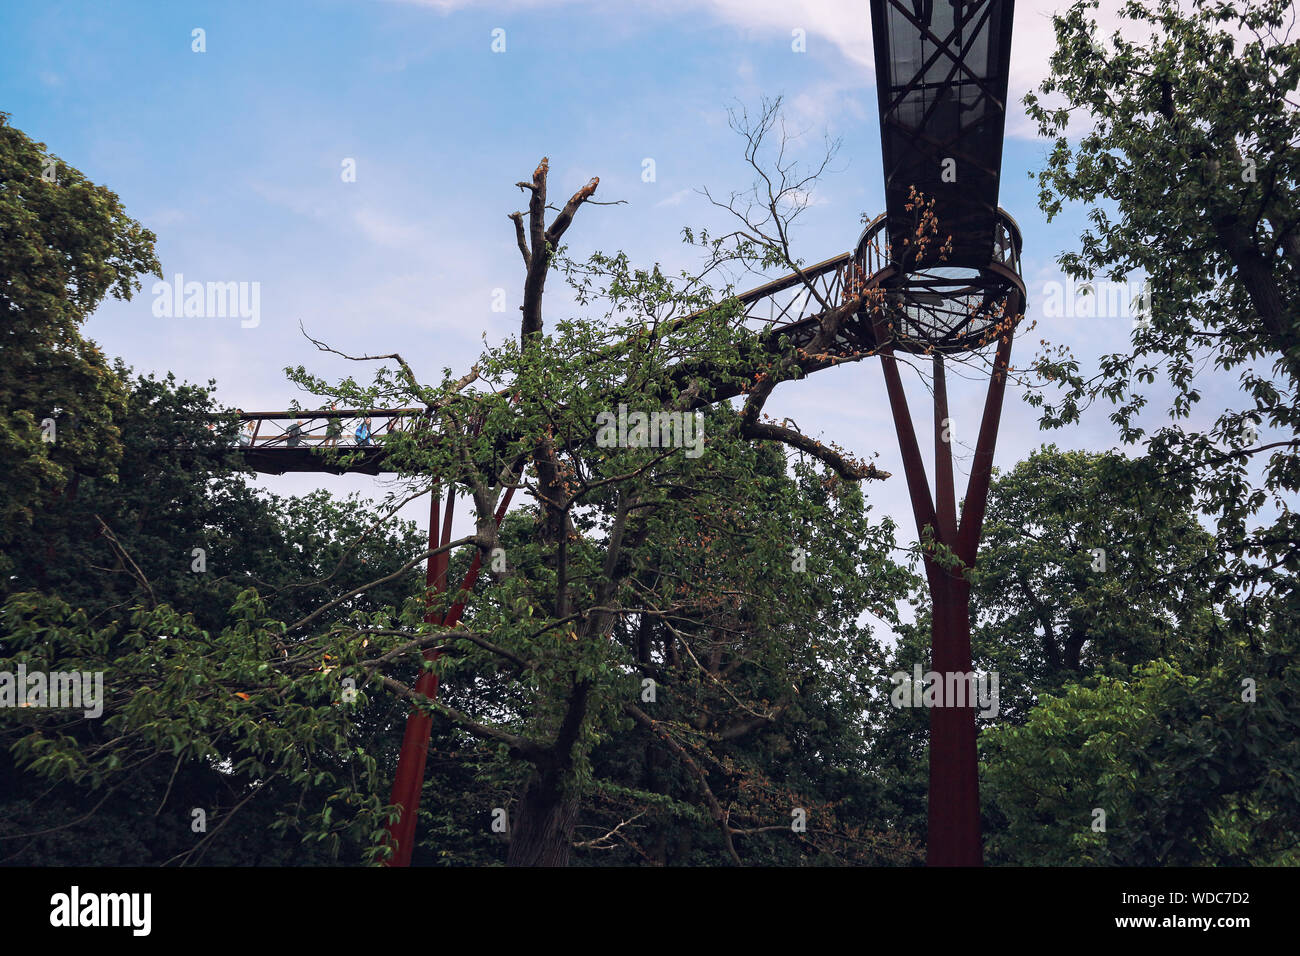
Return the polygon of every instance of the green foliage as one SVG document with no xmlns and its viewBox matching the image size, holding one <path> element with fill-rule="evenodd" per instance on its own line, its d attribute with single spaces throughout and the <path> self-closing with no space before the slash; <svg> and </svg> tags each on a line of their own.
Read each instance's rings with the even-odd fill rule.
<svg viewBox="0 0 1300 956">
<path fill-rule="evenodd" d="M 1299 118 L 1293 99 L 1300 82 L 1300 41 L 1289 39 L 1290 0 L 1259 0 L 1253 3 L 1128 1 L 1122 12 L 1137 28 L 1155 31 L 1149 42 L 1099 37 L 1089 12 L 1096 0 L 1078 0 L 1054 20 L 1058 41 L 1041 99 L 1028 96 L 1029 111 L 1054 146 L 1040 177 L 1042 207 L 1052 217 L 1069 201 L 1088 203 L 1090 227 L 1081 238 L 1081 250 L 1060 256 L 1061 268 L 1076 278 L 1147 276 L 1151 324 L 1134 329 L 1129 347 L 1103 357 L 1095 374 L 1084 374 L 1069 353 L 1047 350 L 1036 367 L 1061 389 L 1056 404 L 1034 394 L 1048 428 L 1073 423 L 1087 405 L 1103 399 L 1115 405 L 1111 418 L 1124 442 L 1145 442 L 1151 465 L 1164 479 L 1193 482 L 1197 507 L 1215 520 L 1224 589 L 1245 586 L 1257 592 L 1245 613 L 1256 624 L 1287 605 L 1284 595 L 1300 569 L 1296 512 L 1289 505 L 1300 486 L 1297 434 L 1300 418 L 1300 204 L 1297 200 Z M 1236 374 L 1241 402 L 1193 415 L 1206 387 L 1202 368 Z M 1173 388 L 1167 416 L 1153 431 L 1141 415 L 1156 381 Z M 1071 117 L 1092 127 L 1075 143 L 1066 134 Z"/>
<path fill-rule="evenodd" d="M 0 475 L 0 581 L 11 572 L 15 536 L 27 530 L 54 504 L 77 472 L 112 477 L 121 449 L 115 420 L 123 408 L 124 390 L 98 349 L 80 336 L 79 326 L 107 294 L 127 299 L 139 288 L 139 275 L 161 272 L 153 252 L 154 235 L 126 216 L 117 197 L 109 189 L 95 185 L 7 123 L 8 115 L 0 112 L 0 273 L 5 278 L 0 287 L 0 354 L 0 459 L 6 464 Z"/>
<path fill-rule="evenodd" d="M 979 666 L 1000 672 L 1001 719 L 1022 720 L 1039 693 L 1052 692 L 1109 664 L 1135 666 L 1164 656 L 1202 667 L 1212 663 L 1225 623 L 1212 598 L 1215 563 L 1214 539 L 1198 524 L 1189 491 L 1164 486 L 1148 461 L 1129 459 L 1114 453 L 1063 452 L 1047 445 L 992 482 L 983 539 L 972 593 L 974 654 Z"/>
<path fill-rule="evenodd" d="M 25 481 L 22 465 L 5 473 L 7 503 L 28 519 L 11 522 L 0 542 L 0 595 L 4 604 L 0 668 L 101 672 L 111 697 L 103 720 L 69 719 L 66 713 L 31 710 L 1 713 L 0 856 L 10 862 L 136 864 L 177 860 L 236 863 L 330 862 L 345 844 L 352 860 L 377 844 L 392 758 L 379 741 L 392 737 L 401 717 L 363 695 L 342 720 L 338 700 L 322 701 L 321 676 L 337 668 L 279 621 L 296 621 L 335 596 L 389 576 L 319 616 L 321 626 L 407 602 L 423 579 L 418 569 L 400 570 L 423 550 L 423 536 L 357 498 L 338 503 L 322 492 L 288 501 L 248 489 L 234 445 L 234 424 L 206 423 L 213 409 L 210 389 L 147 376 L 132 379 L 124 364 L 109 367 L 67 327 L 70 351 L 47 337 L 57 320 L 49 293 L 45 312 L 20 311 L 5 346 L 6 367 L 19 386 L 53 382 L 32 369 L 72 368 L 59 355 L 95 356 L 95 388 L 74 377 L 57 382 L 77 394 L 69 409 L 100 393 L 111 396 L 99 434 L 58 423 L 57 442 L 36 449 L 66 464 L 43 492 Z M 75 316 L 92 284 L 110 274 L 81 260 L 104 251 L 93 245 L 73 258 L 87 274 L 62 314 Z M 248 705 L 273 674 L 287 706 L 249 716 Z M 190 829 L 189 807 L 204 808 L 211 818 L 208 836 Z M 262 624 L 236 624 L 254 606 Z M 305 832 L 321 850 L 296 846 Z M 59 189 L 80 181 L 63 172 Z M 80 457 L 57 459 L 69 447 Z M 327 686 L 337 698 L 336 673 Z M 22 419 L 20 406 L 5 421 Z"/>
<path fill-rule="evenodd" d="M 1102 677 L 1068 687 L 1061 697 L 1045 697 L 1022 726 L 1000 726 L 981 735 L 986 812 L 1001 824 L 988 843 L 992 860 L 1039 865 L 1296 865 L 1300 858 L 1296 842 L 1300 788 L 1297 706 L 1300 681 L 1293 641 L 1286 654 L 1250 658 L 1242 655 L 1230 666 L 1217 666 L 1201 677 L 1191 676 L 1169 661 L 1154 661 L 1121 678 Z M 1243 679 L 1255 680 L 1257 700 L 1244 702 Z M 1105 810 L 1105 831 L 1094 829 L 1095 809 Z"/>
<path fill-rule="evenodd" d="M 11 597 L 2 610 L 7 653 L 6 670 L 102 672 L 106 698 L 102 720 L 59 720 L 49 711 L 21 710 L 5 720 L 14 760 L 25 772 L 55 784 L 73 784 L 90 791 L 119 786 L 146 766 L 207 764 L 244 781 L 241 788 L 247 797 L 276 776 L 302 790 L 342 785 L 338 774 L 345 764 L 350 777 L 336 796 L 357 807 L 348 827 L 375 830 L 384 805 L 381 799 L 359 800 L 355 783 L 378 774 L 374 761 L 348 739 L 356 731 L 352 715 L 340 701 L 338 669 L 349 672 L 346 658 L 289 676 L 267 664 L 284 627 L 268 620 L 254 592 L 246 592 L 232 611 L 239 622 L 214 635 L 168 608 L 135 611 L 127 628 L 89 628 L 86 616 L 57 599 L 27 594 Z M 337 840 L 343 822 L 330 823 L 328 802 L 316 821 L 321 836 Z M 277 823 L 288 825 L 293 808 L 288 806 Z"/>
<path fill-rule="evenodd" d="M 1108 401 L 1121 441 L 1146 445 L 1143 458 L 1037 455 L 1012 472 L 1000 519 L 992 514 L 977 596 L 984 625 L 980 643 L 1039 697 L 1022 696 L 1015 718 L 983 735 L 991 856 L 1010 862 L 1131 865 L 1295 862 L 1297 756 L 1294 730 L 1297 533 L 1292 503 L 1298 484 L 1296 431 L 1300 421 L 1300 226 L 1296 200 L 1299 118 L 1291 98 L 1300 83 L 1300 43 L 1289 38 L 1290 2 L 1126 2 L 1122 14 L 1152 38 L 1099 37 L 1089 0 L 1078 0 L 1054 19 L 1058 39 L 1048 80 L 1025 102 L 1054 147 L 1039 177 L 1042 207 L 1052 218 L 1071 200 L 1088 204 L 1089 229 L 1059 263 L 1074 278 L 1145 276 L 1150 298 L 1149 324 L 1136 326 L 1126 349 L 1103 356 L 1095 373 L 1086 373 L 1066 350 L 1048 347 L 1035 366 L 1060 392 L 1031 394 L 1046 428 L 1076 423 L 1090 403 Z M 1206 414 L 1195 409 L 1209 388 L 1206 369 L 1237 376 L 1239 401 Z M 1167 417 L 1153 427 L 1146 411 L 1152 385 L 1169 391 Z M 1107 548 L 1107 572 L 1092 572 L 1082 552 L 1094 546 Z M 1106 833 L 1091 830 L 1094 807 L 1107 812 Z M 1258 681 L 1258 702 L 1242 701 L 1245 679 Z M 1066 126 L 1078 120 L 1090 128 L 1073 140 Z M 1210 520 L 1212 541 L 1192 517 L 1199 512 Z"/>
<path fill-rule="evenodd" d="M 754 440 L 730 406 L 693 411 L 707 396 L 695 369 L 708 366 L 711 380 L 742 384 L 795 374 L 739 324 L 734 299 L 698 312 L 712 297 L 706 290 L 597 252 L 580 264 L 559 253 L 550 263 L 569 280 L 579 301 L 608 308 L 600 320 L 564 319 L 548 332 L 487 348 L 470 375 L 485 388 L 465 391 L 466 378 L 445 369 L 438 385 L 422 385 L 410 367 L 379 371 L 369 387 L 348 379 L 332 386 L 297 368 L 289 372 L 300 384 L 344 404 L 426 405 L 435 424 L 393 436 L 386 448 L 390 461 L 410 475 L 435 473 L 466 488 L 474 507 L 479 552 L 487 563 L 494 547 L 503 548 L 508 570 L 481 577 L 460 636 L 452 635 L 438 664 L 441 700 L 432 706 L 459 729 L 453 746 L 482 771 L 457 807 L 511 806 L 512 819 L 526 830 L 532 792 L 578 807 L 574 840 L 592 862 L 719 862 L 740 842 L 747 858 L 777 862 L 915 860 L 915 849 L 862 823 L 872 792 L 863 788 L 861 717 L 881 663 L 879 648 L 860 620 L 868 608 L 890 617 L 910 578 L 892 562 L 893 525 L 871 523 L 862 491 L 809 459 Z M 598 423 L 621 408 L 694 417 L 703 443 L 659 447 L 599 441 Z M 511 483 L 523 484 L 536 502 L 512 513 L 498 533 L 487 519 Z M 435 839 L 454 833 L 474 845 L 456 814 L 434 810 Z M 809 832 L 792 834 L 791 809 L 809 811 Z M 647 680 L 656 685 L 653 703 L 641 696 Z M 434 609 L 450 606 L 453 587 Z M 729 807 L 725 835 L 720 807 Z"/>
</svg>

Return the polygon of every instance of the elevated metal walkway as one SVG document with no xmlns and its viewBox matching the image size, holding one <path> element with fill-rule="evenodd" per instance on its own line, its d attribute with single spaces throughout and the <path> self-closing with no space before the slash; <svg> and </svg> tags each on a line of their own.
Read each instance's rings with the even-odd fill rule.
<svg viewBox="0 0 1300 956">
<path fill-rule="evenodd" d="M 997 209 L 990 258 L 982 270 L 953 270 L 940 265 L 904 275 L 890 262 L 886 231 L 889 216 L 882 214 L 865 228 L 855 248 L 801 270 L 825 301 L 838 305 L 855 291 L 855 283 L 884 286 L 889 292 L 889 306 L 897 350 L 921 353 L 977 348 L 988 342 L 991 328 L 1005 309 L 1023 305 L 1024 288 L 1020 278 L 1021 239 L 1017 225 L 1005 211 Z M 311 472 L 376 474 L 385 471 L 384 439 L 395 432 L 428 427 L 423 407 L 391 409 L 341 409 L 235 412 L 240 424 L 239 444 L 249 465 L 259 473 Z M 744 324 L 773 347 L 784 336 L 799 349 L 809 344 L 819 329 L 824 309 L 794 272 L 739 295 Z M 863 311 L 845 322 L 832 348 L 821 357 L 808 357 L 800 363 L 805 375 L 874 354 L 877 342 L 873 319 Z M 707 401 L 723 401 L 742 393 L 737 385 L 715 381 Z M 327 459 L 321 449 L 342 449 L 360 453 L 344 467 Z M 358 426 L 367 425 L 369 438 L 358 439 Z"/>
</svg>

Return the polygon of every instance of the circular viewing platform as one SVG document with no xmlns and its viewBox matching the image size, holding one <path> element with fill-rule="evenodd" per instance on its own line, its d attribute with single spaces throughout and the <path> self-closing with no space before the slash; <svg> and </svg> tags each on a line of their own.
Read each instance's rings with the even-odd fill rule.
<svg viewBox="0 0 1300 956">
<path fill-rule="evenodd" d="M 999 207 L 994 228 L 992 248 L 987 265 L 977 268 L 946 265 L 935 247 L 919 262 L 909 262 L 909 257 L 889 248 L 886 214 L 880 215 L 865 227 L 854 250 L 852 264 L 853 280 L 885 290 L 888 323 L 896 350 L 922 354 L 973 351 L 993 342 L 1001 333 L 1014 327 L 1024 315 L 1025 289 L 1021 274 L 1022 239 L 1018 225 L 1009 214 Z"/>
</svg>

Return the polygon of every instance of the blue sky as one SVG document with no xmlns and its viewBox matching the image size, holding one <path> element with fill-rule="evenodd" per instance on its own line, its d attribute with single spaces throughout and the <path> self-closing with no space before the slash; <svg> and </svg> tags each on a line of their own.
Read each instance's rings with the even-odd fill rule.
<svg viewBox="0 0 1300 956">
<path fill-rule="evenodd" d="M 141 371 L 171 372 L 188 381 L 217 380 L 220 401 L 247 409 L 284 408 L 290 399 L 311 402 L 284 379 L 283 366 L 302 363 L 324 376 L 358 373 L 357 367 L 314 351 L 297 326 L 351 354 L 399 351 L 430 379 L 444 367 L 467 370 L 483 344 L 516 332 L 522 270 L 508 213 L 525 207 L 516 183 L 549 155 L 552 194 L 567 196 L 593 176 L 601 177 L 598 198 L 627 204 L 584 209 L 567 236 L 572 252 L 624 249 L 635 262 L 679 270 L 697 262 L 681 241 L 681 227 L 724 224 L 697 190 L 723 195 L 749 186 L 739 138 L 727 125 L 727 106 L 757 107 L 761 96 L 784 95 L 791 126 L 808 132 L 799 149 L 816 160 L 825 134 L 843 139 L 842 149 L 795 233 L 798 254 L 813 262 L 852 247 L 861 216 L 884 208 L 866 0 L 742 0 L 578 2 L 247 2 L 222 3 L 52 2 L 4 5 L 0 15 L 0 105 L 16 126 L 123 199 L 128 213 L 154 230 L 166 277 L 261 283 L 261 323 L 244 329 L 236 318 L 156 318 L 148 285 L 132 303 L 106 302 L 88 322 L 85 333 Z M 1053 0 L 1019 3 L 1001 201 L 1022 225 L 1030 318 L 1041 321 L 1019 344 L 1012 360 L 1028 361 L 1040 337 L 1071 345 L 1082 359 L 1124 347 L 1128 319 L 1043 319 L 1043 284 L 1061 279 L 1055 256 L 1076 246 L 1084 211 L 1074 207 L 1049 225 L 1037 208 L 1037 188 L 1029 177 L 1046 155 L 1019 107 L 1020 96 L 1046 72 Z M 910 536 L 913 526 L 878 363 L 867 361 L 780 387 L 768 408 L 895 473 L 870 495 Z M 1035 412 L 1010 390 L 996 460 L 1004 469 L 1047 440 L 1066 447 L 1110 448 L 1116 440 L 1102 413 L 1071 430 L 1040 434 Z M 318 487 L 378 493 L 383 482 L 372 478 L 292 475 L 258 481 L 285 495 Z M 977 430 L 982 390 L 950 383 L 959 439 Z M 507 313 L 490 310 L 495 288 L 507 289 Z M 492 30 L 505 30 L 506 52 L 492 53 Z M 794 29 L 806 30 L 806 53 L 791 50 Z M 341 165 L 356 160 L 357 182 L 342 182 Z M 205 31 L 206 52 L 191 51 L 195 28 Z M 655 182 L 641 181 L 646 158 L 655 160 Z M 917 387 L 912 394 L 920 421 L 925 394 Z M 559 295 L 548 309 L 552 323 L 562 312 Z"/>
</svg>

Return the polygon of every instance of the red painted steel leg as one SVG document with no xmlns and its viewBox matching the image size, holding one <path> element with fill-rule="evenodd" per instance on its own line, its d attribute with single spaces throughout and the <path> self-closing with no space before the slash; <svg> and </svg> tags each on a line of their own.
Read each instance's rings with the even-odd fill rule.
<svg viewBox="0 0 1300 956">
<path fill-rule="evenodd" d="M 942 706 L 931 708 L 930 763 L 927 863 L 938 866 L 979 865 L 983 862 L 980 832 L 977 753 L 975 743 L 975 714 L 973 706 L 957 708 L 945 693 Z M 927 561 L 932 607 L 932 670 L 940 675 L 970 673 L 969 585 L 955 573 Z M 953 431 L 949 417 L 943 356 L 937 352 L 933 357 L 936 478 L 936 539 L 953 548 L 958 538 L 951 446 Z"/>
<path fill-rule="evenodd" d="M 928 819 L 927 864 L 933 866 L 981 866 L 982 852 L 975 713 L 974 706 L 955 707 L 945 695 L 944 705 L 930 708 L 930 762 Z M 932 573 L 932 670 L 940 675 L 971 673 L 971 659 L 968 585 L 936 567 Z M 965 702 L 970 702 L 968 686 Z"/>
<path fill-rule="evenodd" d="M 408 716 L 389 803 L 403 808 L 400 817 L 389 826 L 390 843 L 395 847 L 393 857 L 387 862 L 388 866 L 409 866 L 413 850 L 415 828 L 432 724 L 431 716 L 417 709 Z M 447 552 L 429 557 L 426 574 L 426 623 L 442 624 L 442 615 L 432 607 L 437 596 L 446 590 Z M 445 529 L 440 539 L 438 514 L 439 498 L 436 487 L 431 493 L 430 525 L 429 536 L 430 550 L 443 544 L 449 532 L 454 493 L 448 494 Z M 431 699 L 436 698 L 438 683 L 436 672 L 422 671 L 414 687 L 414 691 Z M 425 653 L 426 660 L 437 660 L 437 651 Z"/>
<path fill-rule="evenodd" d="M 432 724 L 431 715 L 414 710 L 408 717 L 389 803 L 401 807 L 401 815 L 388 829 L 390 842 L 394 847 L 393 857 L 384 864 L 393 868 L 410 866 Z M 459 622 L 466 600 L 457 600 L 443 615 L 432 610 L 433 597 L 446 591 L 449 551 L 429 558 L 426 580 L 429 609 L 425 618 L 426 622 L 452 627 Z M 438 496 L 435 489 L 431 505 L 429 541 L 431 550 L 437 540 L 444 548 L 450 539 L 454 492 L 449 493 L 440 539 L 438 533 Z M 436 699 L 438 687 L 437 674 L 424 670 L 417 681 L 414 690 L 430 699 Z M 481 569 L 481 555 L 476 551 L 468 571 L 460 587 L 460 592 L 469 592 L 474 587 Z M 495 524 L 499 528 L 513 496 L 513 488 L 508 488 L 494 517 Z M 436 661 L 440 655 L 436 649 L 425 653 L 426 660 Z"/>
<path fill-rule="evenodd" d="M 927 864 L 937 866 L 973 866 L 982 864 L 982 851 L 975 708 L 945 706 L 931 709 L 930 790 L 928 817 Z M 1012 337 L 1009 331 L 998 345 L 961 520 L 954 539 L 947 542 L 967 566 L 974 566 L 986 507 L 995 446 L 1009 364 Z M 972 672 L 969 583 L 937 567 L 928 566 L 933 609 L 932 642 L 932 669 L 939 674 Z M 942 400 L 946 417 L 946 397 L 940 389 L 941 365 L 936 362 L 936 409 Z M 966 699 L 969 703 L 974 689 L 968 686 Z"/>
<path fill-rule="evenodd" d="M 942 357 L 934 356 L 934 409 L 937 501 L 932 497 L 889 335 L 879 314 L 874 324 L 893 417 L 918 530 L 923 539 L 928 528 L 935 540 L 953 550 L 967 566 L 973 567 L 985 509 L 995 442 L 1008 368 L 1011 339 L 1010 332 L 999 342 L 960 524 L 956 521 L 951 444 L 942 438 L 949 414 Z M 931 707 L 927 864 L 934 866 L 979 866 L 983 863 L 973 687 L 965 684 L 962 703 L 972 705 L 957 707 L 944 693 L 943 706 Z M 969 583 L 928 559 L 925 563 L 932 603 L 931 670 L 941 676 L 972 673 Z"/>
<path fill-rule="evenodd" d="M 965 501 L 962 511 L 958 538 L 955 549 L 967 565 L 974 565 L 986 506 L 998 429 L 1009 368 L 1009 361 L 1012 344 L 1012 334 L 1009 330 L 1000 340 L 997 348 Z"/>
</svg>

